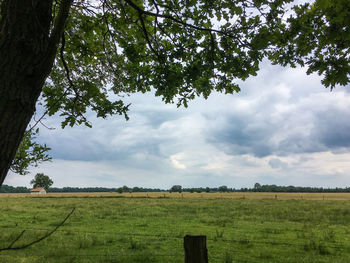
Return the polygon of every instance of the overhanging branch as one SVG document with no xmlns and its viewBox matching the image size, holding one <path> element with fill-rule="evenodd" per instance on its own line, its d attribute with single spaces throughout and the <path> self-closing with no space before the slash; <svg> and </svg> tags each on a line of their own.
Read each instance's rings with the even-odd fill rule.
<svg viewBox="0 0 350 263">
<path fill-rule="evenodd" d="M 151 16 L 158 18 L 163 18 L 171 20 L 177 23 L 187 27 L 202 31 L 213 32 L 214 32 L 228 36 L 230 36 L 228 33 L 223 31 L 210 28 L 207 28 L 201 27 L 191 24 L 185 22 L 172 16 L 161 14 L 157 12 L 158 13 L 154 13 L 149 11 L 144 10 L 130 0 L 125 0 L 126 4 L 127 3 L 138 12 L 146 15 Z"/>
<path fill-rule="evenodd" d="M 22 237 L 25 231 L 24 229 L 20 234 L 19 234 L 15 240 L 13 240 L 9 246 L 5 248 L 0 248 L 0 252 L 2 251 L 11 250 L 15 250 L 24 249 L 42 241 L 50 236 L 60 228 L 68 219 L 73 213 L 75 210 L 75 208 L 73 208 L 71 212 L 66 216 L 62 222 L 57 225 L 54 229 L 40 238 L 29 243 L 21 246 L 15 247 L 13 247 L 16 242 Z"/>
<path fill-rule="evenodd" d="M 68 16 L 70 8 L 73 2 L 73 0 L 62 0 L 60 4 L 58 13 L 50 38 L 50 44 L 55 46 L 56 48 L 64 31 L 65 26 Z"/>
</svg>

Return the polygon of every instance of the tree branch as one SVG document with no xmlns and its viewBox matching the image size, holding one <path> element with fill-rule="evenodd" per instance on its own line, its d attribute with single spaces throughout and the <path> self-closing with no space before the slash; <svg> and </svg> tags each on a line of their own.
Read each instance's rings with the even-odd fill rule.
<svg viewBox="0 0 350 263">
<path fill-rule="evenodd" d="M 50 44 L 53 46 L 57 47 L 57 46 L 64 31 L 65 26 L 67 18 L 68 18 L 70 8 L 73 2 L 73 0 L 62 0 L 60 4 L 60 5 L 57 17 L 55 21 L 53 29 L 50 38 Z"/>
<path fill-rule="evenodd" d="M 24 249 L 42 241 L 50 236 L 60 228 L 68 219 L 73 213 L 75 210 L 75 208 L 73 208 L 71 212 L 65 217 L 63 221 L 59 224 L 50 232 L 46 234 L 40 238 L 22 246 L 14 247 L 13 246 L 23 235 L 25 231 L 24 229 L 17 238 L 13 241 L 11 243 L 8 247 L 4 248 L 1 248 L 0 251 L 11 250 L 15 250 Z"/>
<path fill-rule="evenodd" d="M 163 62 L 161 57 L 157 51 L 157 49 L 156 51 L 152 45 L 151 41 L 149 37 L 148 32 L 145 25 L 142 15 L 142 13 L 140 12 L 138 12 L 139 17 L 141 22 L 142 28 L 144 35 L 149 47 L 158 58 L 161 63 Z"/>
<path fill-rule="evenodd" d="M 201 27 L 191 24 L 185 22 L 172 16 L 146 11 L 141 8 L 130 0 L 125 0 L 126 4 L 127 3 L 138 12 L 147 15 L 152 16 L 158 18 L 165 18 L 173 21 L 177 23 L 197 30 L 210 32 L 214 32 L 222 34 L 227 36 L 231 36 L 228 33 L 223 31 L 210 28 L 205 28 Z"/>
<path fill-rule="evenodd" d="M 49 127 L 45 124 L 44 124 L 42 120 L 45 118 L 43 117 L 47 114 L 46 110 L 43 115 L 37 120 L 36 120 L 35 116 L 36 118 L 36 111 L 33 116 L 33 121 L 34 119 L 35 123 L 39 123 L 47 129 L 50 130 L 55 130 L 55 128 L 53 127 Z"/>
<path fill-rule="evenodd" d="M 234 37 L 234 35 L 224 31 L 211 28 L 207 28 L 198 26 L 184 22 L 180 18 L 176 18 L 172 16 L 168 15 L 160 14 L 158 8 L 157 3 L 153 2 L 157 10 L 157 14 L 149 11 L 144 10 L 130 0 L 125 0 L 126 3 L 136 10 L 139 14 L 143 14 L 157 18 L 163 18 L 171 20 L 186 27 L 192 28 L 196 30 L 203 31 L 207 32 L 211 34 L 215 32 L 216 33 L 223 35 L 227 37 Z M 240 37 L 236 37 L 237 41 L 243 46 L 248 48 L 252 48 L 247 44 L 243 43 L 239 38 Z"/>
<path fill-rule="evenodd" d="M 61 36 L 62 41 L 62 45 L 60 49 L 60 56 L 64 69 L 65 69 L 66 77 L 68 81 L 70 88 L 73 88 L 71 89 L 75 90 L 74 84 L 71 79 L 70 74 L 70 72 L 66 60 L 65 62 L 64 54 L 65 42 L 65 38 L 64 31 Z"/>
<path fill-rule="evenodd" d="M 52 68 L 52 65 L 54 61 L 56 56 L 57 50 L 62 34 L 63 34 L 66 23 L 73 0 L 61 0 L 58 12 L 58 14 L 54 22 L 53 28 L 49 37 L 49 42 L 46 54 L 46 58 L 42 64 L 41 67 L 42 72 L 47 76 L 49 75 Z"/>
<path fill-rule="evenodd" d="M 25 231 L 24 229 L 17 237 L 18 238 L 14 239 L 8 247 L 8 249 L 11 249 L 14 244 L 21 238 Z"/>
<path fill-rule="evenodd" d="M 115 42 L 115 37 L 114 33 L 110 30 L 110 26 L 106 13 L 106 0 L 104 0 L 102 6 L 102 22 L 104 21 L 106 25 L 106 31 L 103 35 L 103 43 L 102 41 L 104 53 L 108 64 L 109 64 L 109 66 L 114 73 L 116 73 L 114 66 L 110 59 L 106 46 L 106 37 L 108 33 L 109 35 L 112 40 L 113 44 L 112 46 L 114 49 L 115 54 L 118 54 L 117 46 L 116 46 Z"/>
</svg>

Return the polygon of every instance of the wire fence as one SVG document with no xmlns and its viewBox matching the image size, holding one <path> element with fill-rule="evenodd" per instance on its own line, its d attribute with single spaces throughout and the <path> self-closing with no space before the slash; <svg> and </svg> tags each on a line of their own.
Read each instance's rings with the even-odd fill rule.
<svg viewBox="0 0 350 263">
<path fill-rule="evenodd" d="M 26 254 L 26 256 L 37 257 L 143 257 L 147 256 L 156 257 L 182 257 L 185 255 L 181 254 L 147 254 L 141 253 L 143 254 L 50 254 L 46 255 L 34 254 Z M 1 253 L 0 256 L 2 255 L 6 255 L 9 256 L 14 254 L 5 253 Z"/>
<path fill-rule="evenodd" d="M 127 232 L 129 233 L 114 231 L 83 230 L 77 229 L 58 229 L 57 232 L 66 233 L 88 234 L 101 235 L 111 235 L 115 236 L 135 238 L 135 237 L 144 238 L 144 242 L 162 243 L 168 240 L 175 240 L 178 247 L 176 248 L 179 253 L 124 253 L 89 253 L 85 254 L 79 253 L 75 254 L 71 253 L 63 254 L 41 254 L 43 253 L 37 254 L 26 253 L 26 256 L 37 257 L 81 257 L 93 258 L 104 257 L 116 258 L 127 257 L 133 258 L 138 257 L 165 258 L 184 258 L 184 252 L 182 246 L 184 237 L 179 235 L 173 235 L 162 233 L 157 234 L 139 233 Z M 275 247 L 277 246 L 301 248 L 305 248 L 306 243 L 299 243 L 289 242 L 281 240 L 277 241 L 271 241 L 260 239 L 247 238 L 237 239 L 218 237 L 207 237 L 208 244 L 212 245 L 217 243 L 234 244 L 238 245 L 271 246 Z M 254 259 L 251 255 L 248 259 L 244 259 L 247 255 L 241 251 L 233 247 L 228 251 L 235 255 L 234 261 L 225 261 L 228 262 L 252 263 L 259 262 L 258 258 Z M 339 251 L 343 251 L 345 250 L 350 251 L 350 247 L 335 243 L 336 244 L 322 245 L 326 249 L 335 249 Z M 223 258 L 213 254 L 209 249 L 209 259 L 218 262 L 222 262 Z M 46 232 L 50 231 L 50 229 L 42 228 L 26 228 L 27 231 Z M 7 229 L 22 229 L 18 226 L 0 226 L 0 228 Z M 10 256 L 14 254 L 1 252 L 0 256 Z M 168 259 L 167 262 L 171 262 Z"/>
<path fill-rule="evenodd" d="M 57 230 L 60 231 L 71 231 L 89 233 L 97 233 L 95 234 L 102 233 L 106 234 L 111 233 L 116 233 L 122 235 L 130 235 L 130 233 L 113 232 L 109 231 L 101 231 L 81 230 L 67 229 L 68 230 L 61 229 Z M 268 227 L 264 229 L 268 231 L 272 231 L 297 232 L 305 232 L 305 229 L 295 228 L 280 229 L 276 228 L 268 228 Z M 256 233 L 256 230 L 252 229 L 251 231 L 247 231 L 247 229 L 242 230 L 239 226 L 230 226 L 231 229 L 235 229 L 235 232 L 254 233 Z M 160 234 L 146 234 L 139 233 L 133 235 L 143 235 L 154 236 L 159 237 L 157 236 L 169 237 L 168 235 Z M 0 226 L 0 228 L 24 228 L 17 225 L 7 225 L 5 226 Z M 26 229 L 31 230 L 44 231 L 48 231 L 52 229 L 34 228 L 27 228 L 26 226 Z M 276 220 L 272 222 L 275 223 L 282 223 L 285 221 L 280 220 Z M 174 238 L 183 238 L 183 236 L 171 236 Z M 205 228 L 205 225 L 200 227 Z"/>
<path fill-rule="evenodd" d="M 137 237 L 152 237 L 156 239 L 146 239 L 149 241 L 161 241 L 173 239 L 179 239 L 183 240 L 183 235 L 179 236 L 164 234 L 156 234 L 136 233 L 128 232 L 128 233 L 113 231 L 93 231 L 89 230 L 67 229 L 58 229 L 57 232 L 75 233 L 94 234 L 106 234 L 118 236 Z M 276 241 L 254 240 L 245 238 L 243 239 L 228 239 L 220 237 L 214 238 L 208 238 L 208 236 L 206 240 L 216 242 L 218 241 L 226 243 L 243 243 L 247 242 L 255 244 L 262 244 L 276 246 L 304 247 L 306 245 L 303 243 L 295 243 L 280 241 Z M 339 244 L 333 245 L 328 245 L 324 247 L 330 248 L 341 249 L 350 249 L 350 247 Z M 41 228 L 26 228 L 26 230 L 35 231 L 51 231 L 51 229 Z M 6 228 L 19 229 L 19 226 L 0 226 L 0 228 Z M 292 231 L 297 231 L 293 229 Z M 303 231 L 302 229 L 298 231 Z"/>
</svg>

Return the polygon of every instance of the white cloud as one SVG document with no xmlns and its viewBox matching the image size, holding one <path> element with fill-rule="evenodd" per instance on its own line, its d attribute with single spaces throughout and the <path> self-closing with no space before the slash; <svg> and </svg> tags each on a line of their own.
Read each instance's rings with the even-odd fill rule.
<svg viewBox="0 0 350 263">
<path fill-rule="evenodd" d="M 178 169 L 186 169 L 186 166 L 182 163 L 181 162 L 184 156 L 183 157 L 183 153 L 177 153 L 179 154 L 172 155 L 170 156 L 170 160 L 173 166 Z"/>
</svg>

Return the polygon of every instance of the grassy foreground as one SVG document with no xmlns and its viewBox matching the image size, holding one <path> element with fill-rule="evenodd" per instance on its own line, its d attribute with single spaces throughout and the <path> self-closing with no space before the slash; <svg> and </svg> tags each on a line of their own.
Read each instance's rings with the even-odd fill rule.
<svg viewBox="0 0 350 263">
<path fill-rule="evenodd" d="M 118 195 L 104 196 L 48 196 L 44 197 L 14 196 L 0 198 L 0 248 L 7 247 L 23 230 L 27 230 L 14 247 L 36 239 L 52 229 L 75 207 L 76 211 L 60 229 L 47 239 L 29 248 L 21 250 L 0 252 L 0 263 L 24 262 L 138 262 L 184 262 L 183 238 L 186 234 L 206 235 L 210 262 L 345 262 L 350 262 L 350 202 L 346 200 L 332 200 L 326 195 L 325 200 L 290 199 L 277 198 L 250 198 L 213 198 L 208 194 L 197 194 L 197 198 L 167 198 L 169 194 L 151 198 L 133 195 L 133 198 L 122 198 Z"/>
</svg>

